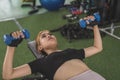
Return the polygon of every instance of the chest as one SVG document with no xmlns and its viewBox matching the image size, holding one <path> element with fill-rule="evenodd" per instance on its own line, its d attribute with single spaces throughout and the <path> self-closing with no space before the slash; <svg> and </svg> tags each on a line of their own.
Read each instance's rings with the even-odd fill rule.
<svg viewBox="0 0 120 80">
<path fill-rule="evenodd" d="M 66 51 L 58 52 L 54 53 L 50 55 L 45 58 L 44 59 L 42 62 L 42 66 L 43 66 L 41 70 L 44 72 L 42 73 L 46 73 L 44 74 L 48 75 L 48 77 L 53 77 L 57 70 L 66 62 L 73 59 L 78 59 L 82 60 L 81 54 L 76 52 L 77 51 L 71 50 L 64 50 Z M 67 66 L 65 67 L 64 68 L 64 69 L 68 67 Z M 69 65 L 71 64 L 66 64 Z M 69 68 L 70 70 L 70 67 Z"/>
</svg>

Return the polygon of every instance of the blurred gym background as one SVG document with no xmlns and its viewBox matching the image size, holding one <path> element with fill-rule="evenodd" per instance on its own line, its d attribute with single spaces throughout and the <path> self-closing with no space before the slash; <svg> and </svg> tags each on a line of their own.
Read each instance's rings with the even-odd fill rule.
<svg viewBox="0 0 120 80">
<path fill-rule="evenodd" d="M 87 15 L 90 14 L 94 13 L 95 11 L 102 8 L 102 11 L 106 13 L 102 14 L 101 14 L 103 23 L 100 26 L 101 30 L 101 34 L 103 34 L 102 38 L 103 42 L 103 48 L 104 48 L 102 52 L 86 59 L 85 58 L 85 63 L 92 69 L 100 74 L 106 78 L 106 80 L 120 80 L 120 61 L 119 63 L 120 55 L 120 27 L 119 29 L 120 23 L 119 24 L 120 19 L 120 15 L 119 17 L 118 15 L 120 12 L 118 4 L 120 5 L 120 1 L 118 0 L 65 0 L 64 5 L 62 5 L 57 11 L 56 9 L 50 10 L 49 9 L 42 6 L 39 0 L 0 0 L 0 49 L 0 80 L 2 80 L 2 67 L 5 54 L 6 50 L 6 45 L 3 40 L 3 35 L 20 29 L 18 27 L 13 20 L 14 18 L 18 20 L 21 25 L 30 32 L 30 40 L 34 40 L 37 34 L 40 30 L 48 29 L 49 30 L 53 30 L 54 32 L 53 34 L 57 36 L 59 47 L 60 49 L 64 49 L 69 47 L 78 49 L 90 46 L 93 42 L 93 38 L 88 36 L 84 38 L 81 38 L 77 39 L 74 37 L 68 38 L 68 36 L 65 36 L 61 35 L 62 31 L 58 28 L 64 27 L 63 26 L 70 23 L 74 23 L 76 20 L 76 15 L 79 16 L 79 19 L 82 18 Z M 14 60 L 14 67 L 27 63 L 30 61 L 34 60 L 35 58 L 31 51 L 28 49 L 27 42 L 25 39 L 18 47 L 16 50 Z M 70 11 L 71 5 L 76 8 L 80 10 L 80 11 L 73 13 Z M 111 28 L 112 24 L 113 22 L 115 26 L 112 27 L 114 27 L 118 26 L 118 28 Z M 74 14 L 75 16 L 72 17 L 72 19 L 67 17 L 72 15 Z M 106 7 L 99 7 L 99 5 L 103 5 Z M 97 7 L 95 2 L 99 3 L 101 2 L 101 4 L 97 4 Z M 22 80 L 22 78 L 18 78 L 20 79 L 14 79 L 17 80 Z M 79 1 L 83 2 L 80 5 Z M 108 30 L 104 29 L 108 27 Z M 111 4 L 106 4 L 107 2 Z M 80 6 L 75 6 L 78 4 Z M 71 42 L 68 40 L 71 39 Z M 94 1 L 94 2 L 90 2 L 90 1 Z M 62 18 L 66 17 L 66 19 Z M 84 33 L 83 35 L 80 36 L 84 36 Z M 112 10 L 114 11 L 109 11 Z M 106 32 L 108 31 L 109 33 Z"/>
</svg>

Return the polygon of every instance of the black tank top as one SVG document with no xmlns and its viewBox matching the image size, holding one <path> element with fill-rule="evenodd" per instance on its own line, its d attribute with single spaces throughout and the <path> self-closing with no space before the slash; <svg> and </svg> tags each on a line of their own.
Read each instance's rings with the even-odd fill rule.
<svg viewBox="0 0 120 80">
<path fill-rule="evenodd" d="M 32 73 L 36 73 L 39 72 L 46 76 L 49 80 L 53 80 L 54 75 L 58 68 L 65 62 L 72 59 L 78 59 L 83 60 L 85 58 L 85 54 L 84 49 L 76 50 L 78 49 L 69 49 L 71 48 L 58 52 L 54 52 L 47 56 L 48 57 L 38 59 L 33 61 L 27 64 L 30 66 L 31 70 Z"/>
</svg>

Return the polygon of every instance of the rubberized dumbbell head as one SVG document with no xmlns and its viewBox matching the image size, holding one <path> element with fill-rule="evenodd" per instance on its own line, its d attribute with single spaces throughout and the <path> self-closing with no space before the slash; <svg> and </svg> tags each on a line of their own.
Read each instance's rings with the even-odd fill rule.
<svg viewBox="0 0 120 80">
<path fill-rule="evenodd" d="M 87 25 L 86 20 L 80 19 L 79 22 L 81 28 L 85 28 Z"/>
<path fill-rule="evenodd" d="M 25 37 L 25 39 L 29 39 L 30 38 L 30 34 L 28 30 L 27 29 L 23 29 L 22 31 Z"/>
<path fill-rule="evenodd" d="M 9 45 L 11 43 L 13 39 L 13 37 L 9 36 L 11 35 L 5 34 L 3 37 L 5 44 Z"/>
<path fill-rule="evenodd" d="M 5 44 L 7 45 L 11 44 L 12 40 L 13 40 L 17 39 L 13 37 L 9 34 L 5 34 L 3 37 Z M 30 37 L 29 31 L 25 29 L 22 30 L 22 31 L 25 37 L 25 39 L 29 39 Z"/>
<path fill-rule="evenodd" d="M 87 26 L 87 22 L 92 23 L 90 22 L 94 21 L 100 22 L 101 17 L 100 19 L 100 14 L 97 12 L 93 14 L 94 18 L 94 20 L 88 19 L 89 20 L 85 20 L 83 19 L 79 20 L 79 23 L 81 28 L 85 28 Z"/>
<path fill-rule="evenodd" d="M 95 18 L 96 21 L 99 22 L 100 22 L 100 18 L 101 20 L 100 15 L 97 11 L 96 13 L 93 14 Z"/>
</svg>

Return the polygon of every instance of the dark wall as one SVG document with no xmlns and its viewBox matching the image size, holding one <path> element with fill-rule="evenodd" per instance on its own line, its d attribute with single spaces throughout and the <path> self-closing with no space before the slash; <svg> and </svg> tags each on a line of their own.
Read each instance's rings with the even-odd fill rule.
<svg viewBox="0 0 120 80">
<path fill-rule="evenodd" d="M 95 2 L 96 7 L 97 5 L 97 9 L 98 7 L 101 14 L 103 23 L 105 22 L 109 22 L 118 21 L 120 20 L 120 0 L 94 0 Z"/>
</svg>

